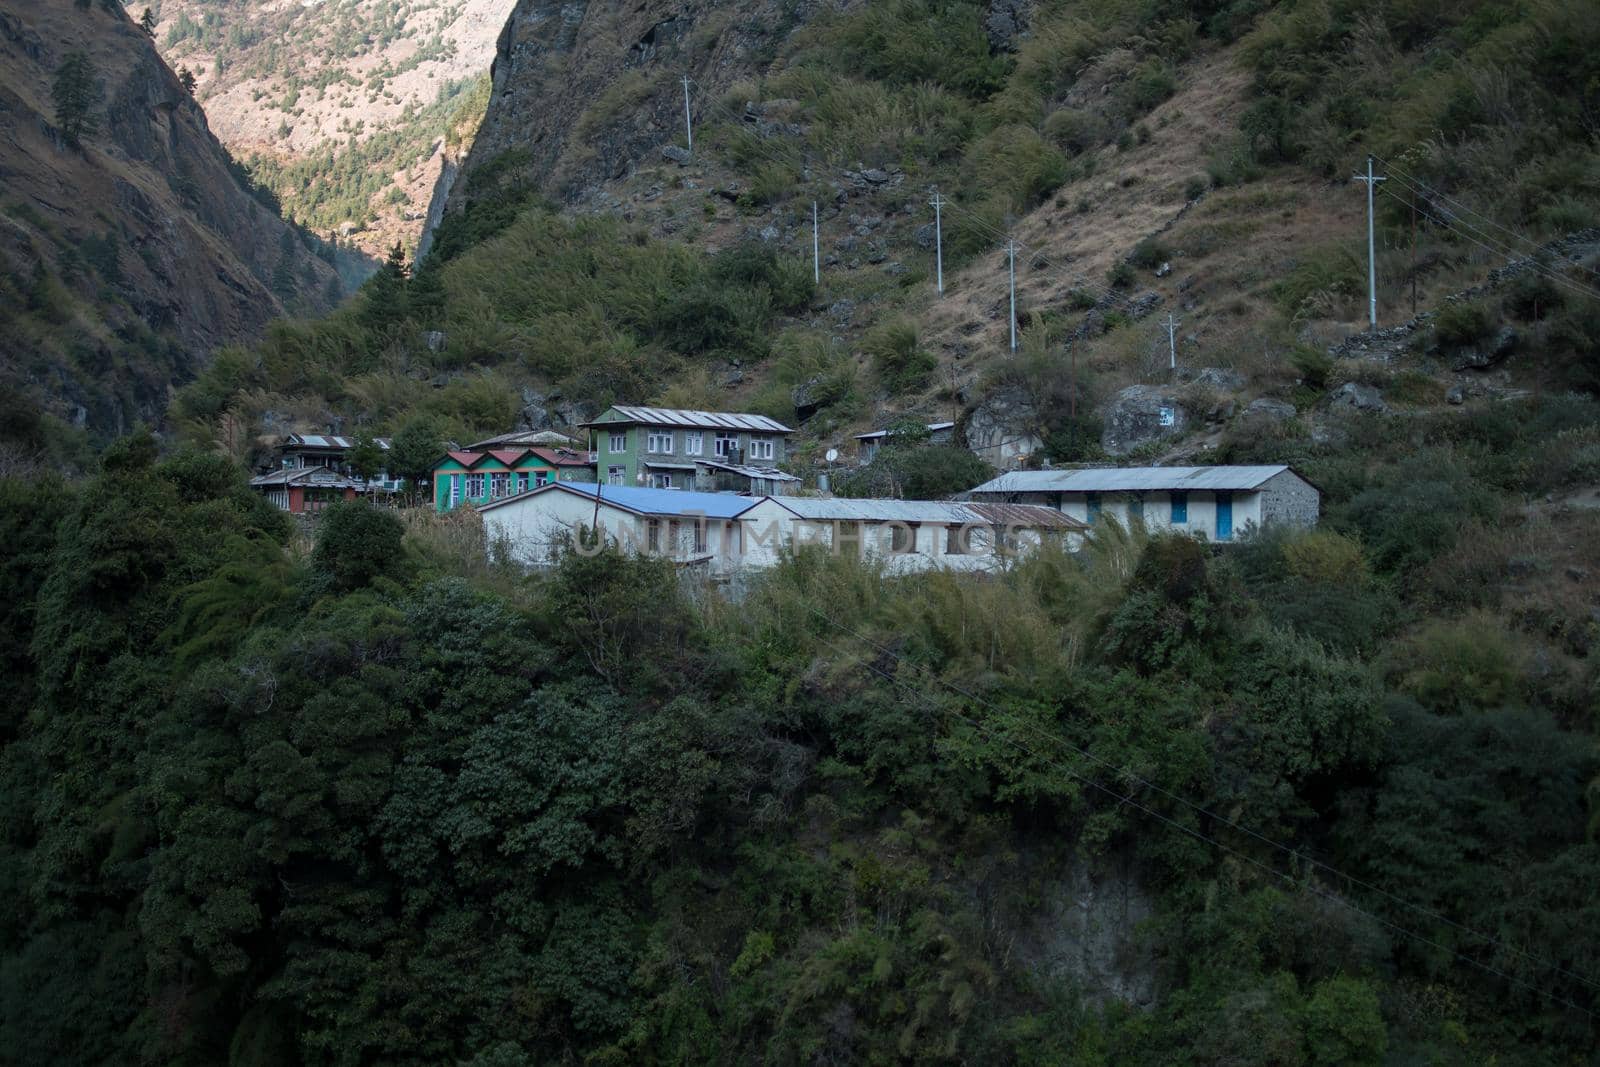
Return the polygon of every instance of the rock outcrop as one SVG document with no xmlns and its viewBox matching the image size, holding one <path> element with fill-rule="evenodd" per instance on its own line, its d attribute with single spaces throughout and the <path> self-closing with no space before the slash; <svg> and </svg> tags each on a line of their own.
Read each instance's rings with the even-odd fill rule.
<svg viewBox="0 0 1600 1067">
<path fill-rule="evenodd" d="M 1111 455 L 1122 456 L 1148 443 L 1182 436 L 1190 426 L 1191 416 L 1173 390 L 1161 386 L 1135 385 L 1120 390 L 1105 407 L 1101 446 Z"/>
</svg>

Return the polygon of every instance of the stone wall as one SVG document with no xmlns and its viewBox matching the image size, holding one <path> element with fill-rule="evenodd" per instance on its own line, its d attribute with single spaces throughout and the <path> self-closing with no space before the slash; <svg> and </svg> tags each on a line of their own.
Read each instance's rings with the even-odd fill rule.
<svg viewBox="0 0 1600 1067">
<path fill-rule="evenodd" d="M 1285 471 L 1268 480 L 1261 488 L 1261 505 L 1263 525 L 1280 524 L 1304 528 L 1315 526 L 1320 515 L 1320 491 L 1291 471 Z"/>
</svg>

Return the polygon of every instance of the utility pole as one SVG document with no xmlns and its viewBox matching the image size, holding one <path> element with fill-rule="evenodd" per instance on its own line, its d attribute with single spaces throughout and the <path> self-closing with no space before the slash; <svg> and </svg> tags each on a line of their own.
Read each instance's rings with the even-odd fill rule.
<svg viewBox="0 0 1600 1067">
<path fill-rule="evenodd" d="M 819 241 L 818 210 L 817 202 L 813 200 L 813 249 L 814 271 L 814 282 L 820 285 L 820 264 Z"/>
<path fill-rule="evenodd" d="M 687 150 L 692 154 L 693 147 L 692 124 L 690 113 L 690 78 L 685 74 L 682 79 L 684 94 L 684 102 L 687 146 Z"/>
<path fill-rule="evenodd" d="M 1375 256 L 1374 191 L 1377 183 L 1387 179 L 1373 174 L 1373 157 L 1368 154 L 1366 162 L 1366 174 L 1353 176 L 1354 180 L 1366 183 L 1369 263 L 1369 326 L 1374 332 L 1377 328 L 1377 314 Z"/>
<path fill-rule="evenodd" d="M 1175 331 L 1180 322 L 1174 318 L 1173 314 L 1169 311 L 1165 322 L 1159 324 L 1166 328 L 1169 336 L 1169 369 L 1175 373 L 1176 368 L 1175 347 Z"/>
<path fill-rule="evenodd" d="M 1411 220 L 1411 307 L 1413 318 L 1417 313 L 1417 270 L 1416 247 L 1417 225 L 1417 205 L 1416 192 L 1413 190 Z"/>
<path fill-rule="evenodd" d="M 935 209 L 936 282 L 937 291 L 941 296 L 943 291 L 942 272 L 942 219 L 941 212 L 944 201 L 936 188 L 933 197 L 930 202 Z"/>
<path fill-rule="evenodd" d="M 1009 292 L 1010 310 L 1010 351 L 1015 353 L 1018 348 L 1015 285 L 1015 258 L 1017 247 L 1014 239 L 1008 238 L 1006 249 L 1008 256 Z"/>
</svg>

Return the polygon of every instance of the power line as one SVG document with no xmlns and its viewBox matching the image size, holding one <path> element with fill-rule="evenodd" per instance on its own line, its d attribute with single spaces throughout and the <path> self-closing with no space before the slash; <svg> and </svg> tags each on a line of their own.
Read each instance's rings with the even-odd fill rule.
<svg viewBox="0 0 1600 1067">
<path fill-rule="evenodd" d="M 1533 253 L 1542 251 L 1542 246 L 1532 238 L 1501 224 L 1492 218 L 1475 210 L 1460 200 L 1433 187 L 1405 171 L 1392 162 L 1380 159 L 1390 171 L 1412 187 L 1425 192 L 1431 197 L 1445 201 L 1462 213 L 1475 217 L 1487 225 L 1516 240 L 1525 243 Z M 1600 280 L 1600 270 L 1596 270 L 1577 263 L 1568 264 Z"/>
<path fill-rule="evenodd" d="M 1424 208 L 1425 217 L 1495 256 L 1505 258 L 1509 263 L 1521 261 L 1526 269 L 1546 279 L 1568 292 L 1600 301 L 1600 291 L 1590 288 L 1531 257 L 1485 241 L 1474 233 L 1457 227 L 1451 220 L 1433 214 Z M 1411 203 L 1401 199 L 1398 195 L 1384 189 L 1383 194 L 1400 203 L 1409 207 Z"/>
<path fill-rule="evenodd" d="M 1371 891 L 1402 907 L 1574 980 L 1592 990 L 1600 991 L 1600 983 L 1503 942 L 1423 906 L 1415 904 L 1378 886 L 1355 877 L 1214 812 L 1065 739 L 1024 722 L 1031 732 L 1137 784 L 1140 789 L 1156 792 L 1196 813 L 1283 853 L 1293 861 L 1307 864 L 1347 883 Z M 958 695 L 997 714 L 1004 714 L 993 703 L 906 659 L 902 654 L 875 641 L 851 627 L 832 618 L 811 605 L 806 605 L 812 613 L 881 653 L 891 657 Z M 1278 877 L 1288 876 L 1200 832 L 1187 827 L 1134 801 L 1131 794 L 1125 797 L 1059 764 L 1054 765 L 1123 802 L 1138 807 L 1153 817 L 1243 858 Z M 1525 984 L 1488 966 L 1377 917 L 1371 917 L 1436 948 L 1451 952 L 1463 960 L 1517 984 Z M 1594 1017 L 1593 1012 L 1528 985 L 1535 991 Z M 1337 898 L 1355 910 L 1370 914 L 1341 898 Z"/>
</svg>

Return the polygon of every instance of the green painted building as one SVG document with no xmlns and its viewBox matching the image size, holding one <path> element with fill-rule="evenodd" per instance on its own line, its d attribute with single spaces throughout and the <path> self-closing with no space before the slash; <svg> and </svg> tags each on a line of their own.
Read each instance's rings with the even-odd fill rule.
<svg viewBox="0 0 1600 1067">
<path fill-rule="evenodd" d="M 603 484 L 708 491 L 735 491 L 782 495 L 800 480 L 778 468 L 786 458 L 786 440 L 795 431 L 767 416 L 619 405 L 609 408 L 595 420 L 581 425 L 589 431 L 598 477 Z"/>
<path fill-rule="evenodd" d="M 466 504 L 480 504 L 521 493 L 552 481 L 592 483 L 595 479 L 593 460 L 589 454 L 562 448 L 511 448 L 480 451 L 463 450 L 450 452 L 434 466 L 432 478 L 436 510 L 444 512 Z"/>
</svg>

